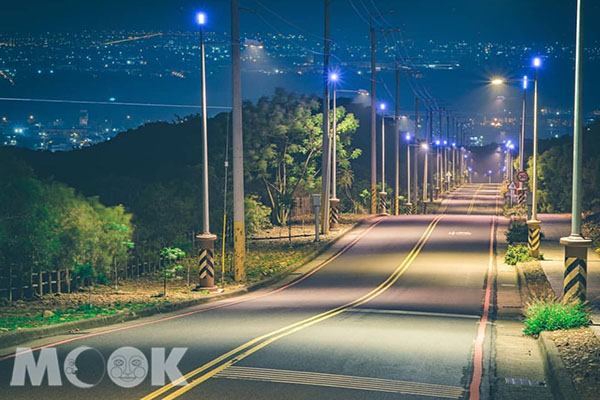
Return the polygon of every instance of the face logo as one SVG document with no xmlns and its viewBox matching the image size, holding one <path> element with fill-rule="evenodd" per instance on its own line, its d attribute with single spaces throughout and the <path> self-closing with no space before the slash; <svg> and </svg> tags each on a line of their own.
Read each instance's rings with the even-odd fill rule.
<svg viewBox="0 0 600 400">
<path fill-rule="evenodd" d="M 129 388 L 139 385 L 146 377 L 148 370 L 148 361 L 142 352 L 132 347 L 121 347 L 113 352 L 108 360 L 108 370 L 110 379 L 116 384 L 122 387 Z"/>
</svg>

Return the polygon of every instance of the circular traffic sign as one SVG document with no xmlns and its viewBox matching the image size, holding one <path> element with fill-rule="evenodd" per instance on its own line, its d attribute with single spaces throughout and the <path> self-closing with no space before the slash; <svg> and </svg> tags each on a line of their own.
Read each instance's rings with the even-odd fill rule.
<svg viewBox="0 0 600 400">
<path fill-rule="evenodd" d="M 529 179 L 528 173 L 527 172 L 523 170 L 524 171 L 519 171 L 517 174 L 517 180 L 522 183 L 524 183 L 528 181 Z"/>
</svg>

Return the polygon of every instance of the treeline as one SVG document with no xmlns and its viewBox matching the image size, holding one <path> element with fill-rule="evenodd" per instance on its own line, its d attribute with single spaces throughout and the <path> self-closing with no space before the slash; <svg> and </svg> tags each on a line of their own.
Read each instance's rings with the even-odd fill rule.
<svg viewBox="0 0 600 400">
<path fill-rule="evenodd" d="M 154 122 L 120 134 L 109 141 L 81 150 L 54 153 L 21 149 L 9 149 L 11 153 L 31 166 L 39 178 L 63 182 L 86 196 L 97 196 L 100 203 L 110 206 L 124 205 L 135 228 L 132 239 L 136 246 L 132 253 L 142 260 L 153 259 L 163 247 L 174 246 L 187 250 L 193 232 L 199 232 L 202 222 L 201 118 L 196 114 L 170 122 Z M 257 229 L 269 223 L 286 225 L 295 199 L 320 190 L 322 127 L 321 100 L 315 96 L 303 96 L 277 89 L 274 95 L 243 104 L 245 182 L 247 229 Z M 212 233 L 220 234 L 223 216 L 225 171 L 224 163 L 227 152 L 232 161 L 230 113 L 220 113 L 208 120 L 210 224 Z M 364 201 L 358 193 L 368 186 L 354 183 L 353 163 L 362 159 L 361 150 L 353 147 L 352 138 L 368 143 L 368 131 L 361 134 L 356 133 L 359 126 L 358 119 L 343 107 L 337 109 L 338 127 L 338 194 L 346 210 L 357 208 L 356 202 Z M 229 167 L 227 211 L 231 212 L 232 171 Z M 356 111 L 363 112 L 363 106 L 356 106 Z"/>
<path fill-rule="evenodd" d="M 31 280 L 34 273 L 39 276 L 46 272 L 64 271 L 74 288 L 85 279 L 91 280 L 106 281 L 110 275 L 111 268 L 117 263 L 126 262 L 129 250 L 134 246 L 132 239 L 134 230 L 131 222 L 132 216 L 120 205 L 108 207 L 100 203 L 97 197 L 85 197 L 76 193 L 74 189 L 53 180 L 42 180 L 36 177 L 32 169 L 22 161 L 15 158 L 4 149 L 0 149 L 0 279 L 12 282 L 15 287 L 28 286 L 33 295 Z M 3 282 L 0 287 L 10 286 Z"/>
<path fill-rule="evenodd" d="M 539 178 L 538 183 L 539 211 L 551 213 L 567 213 L 571 211 L 573 150 L 572 137 L 566 136 L 558 139 L 544 141 L 540 144 L 540 148 L 545 149 L 538 159 Z M 600 123 L 596 122 L 584 129 L 583 148 L 583 208 L 586 213 L 600 214 Z"/>
</svg>

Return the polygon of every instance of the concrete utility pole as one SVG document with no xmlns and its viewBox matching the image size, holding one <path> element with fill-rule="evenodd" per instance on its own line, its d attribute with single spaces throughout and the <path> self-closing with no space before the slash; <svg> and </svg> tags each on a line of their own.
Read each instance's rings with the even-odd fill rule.
<svg viewBox="0 0 600 400">
<path fill-rule="evenodd" d="M 323 125 L 322 158 L 321 177 L 322 181 L 321 198 L 321 217 L 322 233 L 326 235 L 329 231 L 329 209 L 330 187 L 331 182 L 330 153 L 329 114 L 329 92 L 328 79 L 329 71 L 330 33 L 330 0 L 325 0 L 324 27 L 324 51 L 323 74 L 324 87 L 323 100 Z"/>
<path fill-rule="evenodd" d="M 376 59 L 375 61 L 376 48 L 375 29 L 374 29 L 372 16 L 369 17 L 370 31 L 371 53 L 371 132 L 371 210 L 371 214 L 377 213 L 377 191 L 376 184 L 377 186 L 376 165 Z"/>
<path fill-rule="evenodd" d="M 413 160 L 413 172 L 412 170 L 413 176 L 412 180 L 413 186 L 413 202 L 415 209 L 418 209 L 418 197 L 419 199 L 418 192 L 418 148 L 415 148 Z M 419 101 L 418 97 L 415 97 L 415 130 L 414 137 L 416 143 L 418 140 L 419 113 Z"/>
<path fill-rule="evenodd" d="M 572 204 L 572 210 L 571 233 L 569 237 L 560 238 L 560 243 L 565 245 L 565 256 L 564 289 L 563 302 L 569 302 L 578 299 L 582 301 L 586 301 L 587 248 L 591 246 L 591 240 L 582 237 L 581 226 L 582 200 L 582 159 L 583 155 L 582 98 L 582 57 L 583 51 L 582 28 L 582 0 L 577 0 L 576 50 L 574 112 L 573 157 Z"/>
<path fill-rule="evenodd" d="M 400 181 L 399 177 L 400 171 L 400 158 L 399 154 L 400 150 L 400 126 L 399 103 L 399 93 L 400 89 L 399 80 L 399 71 L 398 64 L 396 64 L 395 77 L 396 86 L 395 97 L 395 112 L 394 114 L 395 122 L 395 176 L 394 197 L 395 195 L 394 204 L 394 215 L 399 215 L 399 199 Z"/>
<path fill-rule="evenodd" d="M 232 119 L 233 151 L 233 205 L 234 241 L 234 279 L 238 282 L 242 282 L 246 280 L 245 261 L 245 221 L 244 198 L 244 177 L 243 154 L 242 109 L 241 78 L 241 73 L 239 13 L 239 0 L 231 0 L 231 28 L 232 74 Z"/>
<path fill-rule="evenodd" d="M 201 75 L 202 119 L 202 142 L 203 146 L 202 161 L 203 213 L 203 233 L 197 236 L 200 251 L 199 256 L 199 282 L 195 290 L 218 290 L 214 283 L 214 243 L 216 239 L 216 235 L 210 233 L 209 194 L 208 169 L 207 109 L 206 90 L 205 44 L 203 38 L 203 27 L 206 22 L 206 15 L 203 13 L 197 13 L 197 22 L 200 28 L 199 34 L 201 53 Z"/>
</svg>

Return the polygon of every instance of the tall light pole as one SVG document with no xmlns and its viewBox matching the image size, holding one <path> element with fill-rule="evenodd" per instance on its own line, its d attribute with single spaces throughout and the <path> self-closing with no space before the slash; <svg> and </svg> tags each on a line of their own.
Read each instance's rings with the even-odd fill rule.
<svg viewBox="0 0 600 400">
<path fill-rule="evenodd" d="M 337 84 L 340 79 L 338 72 L 329 72 L 328 79 L 332 89 L 333 112 L 331 149 L 332 147 L 331 158 L 331 163 L 332 167 L 331 172 L 331 192 L 330 203 L 331 209 L 329 214 L 330 230 L 339 230 L 339 205 L 340 201 L 337 197 L 337 94 L 341 92 L 350 93 L 356 93 L 362 96 L 368 96 L 369 92 L 363 89 L 355 90 L 351 90 L 337 89 Z"/>
<path fill-rule="evenodd" d="M 322 183 L 321 192 L 321 230 L 324 235 L 329 232 L 329 205 L 331 177 L 331 154 L 329 112 L 329 83 L 327 78 L 329 73 L 330 42 L 329 38 L 330 32 L 330 0 L 324 0 L 324 47 L 323 78 L 324 83 L 323 100 L 323 124 L 321 176 Z"/>
<path fill-rule="evenodd" d="M 582 168 L 583 146 L 582 111 L 582 62 L 581 58 L 583 53 L 582 30 L 582 0 L 577 0 L 576 42 L 575 77 L 574 116 L 573 149 L 572 212 L 571 233 L 569 237 L 561 238 L 560 243 L 565 245 L 565 261 L 563 301 L 568 302 L 578 299 L 585 302 L 586 296 L 587 254 L 587 249 L 591 244 L 591 240 L 582 237 L 581 226 L 582 200 Z"/>
<path fill-rule="evenodd" d="M 231 26 L 232 76 L 232 97 L 233 173 L 233 213 L 234 233 L 233 237 L 234 243 L 234 279 L 238 282 L 242 282 L 246 280 L 245 259 L 245 220 L 244 197 L 244 176 L 243 153 L 242 110 L 241 75 L 241 52 L 239 14 L 239 0 L 231 0 Z"/>
<path fill-rule="evenodd" d="M 528 229 L 528 245 L 530 256 L 534 258 L 539 258 L 539 254 L 541 235 L 540 226 L 541 228 L 541 223 L 537 218 L 537 190 L 538 172 L 537 168 L 538 148 L 538 75 L 539 69 L 542 65 L 542 61 L 540 57 L 535 57 L 533 60 L 533 66 L 535 69 L 534 94 L 533 136 L 533 144 L 532 187 L 532 202 L 531 219 L 527 221 Z"/>
<path fill-rule="evenodd" d="M 202 161 L 203 211 L 203 229 L 202 234 L 197 235 L 200 253 L 199 262 L 199 283 L 195 290 L 209 290 L 214 291 L 218 290 L 214 283 L 214 243 L 216 239 L 216 235 L 210 233 L 209 196 L 208 169 L 207 111 L 206 88 L 205 46 L 203 38 L 203 28 L 206 23 L 206 14 L 200 11 L 196 16 L 196 21 L 199 26 L 199 34 L 201 53 L 201 70 L 202 114 L 202 142 L 203 146 Z"/>
<path fill-rule="evenodd" d="M 332 177 L 330 205 L 331 208 L 330 213 L 330 230 L 335 231 L 339 230 L 339 200 L 337 196 L 337 123 L 336 86 L 340 76 L 335 72 L 331 72 L 329 75 L 329 80 L 332 91 L 333 111 L 332 116 L 333 120 L 332 141 L 331 147 L 332 147 L 331 175 Z"/>
<path fill-rule="evenodd" d="M 379 193 L 380 197 L 381 212 L 386 214 L 387 210 L 387 193 L 385 190 L 385 114 L 386 106 L 385 102 L 380 104 L 381 116 L 381 192 Z"/>
<path fill-rule="evenodd" d="M 407 133 L 405 137 L 405 138 L 407 142 L 407 201 L 406 205 L 409 213 L 412 212 L 411 193 L 411 154 L 410 147 L 411 147 L 410 143 L 411 137 L 410 133 Z"/>
</svg>

